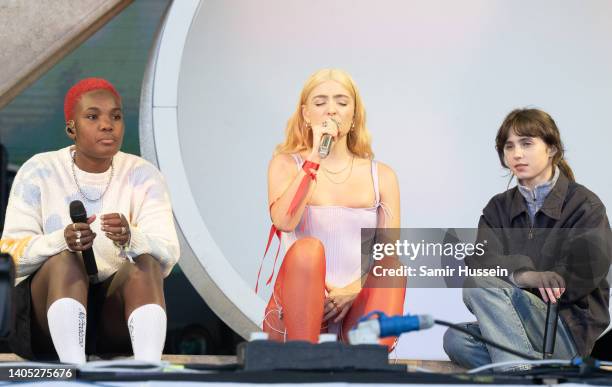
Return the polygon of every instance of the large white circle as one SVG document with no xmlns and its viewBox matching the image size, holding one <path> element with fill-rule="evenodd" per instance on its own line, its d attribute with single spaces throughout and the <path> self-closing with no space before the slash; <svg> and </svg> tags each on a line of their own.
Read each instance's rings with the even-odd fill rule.
<svg viewBox="0 0 612 387">
<path fill-rule="evenodd" d="M 270 224 L 267 212 L 266 171 L 274 146 L 282 140 L 284 124 L 296 105 L 303 81 L 314 70 L 325 67 L 341 67 L 353 74 L 365 101 L 376 157 L 395 168 L 400 184 L 403 227 L 475 227 L 482 208 L 493 194 L 503 191 L 507 185 L 493 148 L 493 137 L 505 114 L 514 108 L 533 104 L 553 114 L 568 149 L 567 156 L 580 182 L 596 192 L 607 205 L 612 205 L 612 187 L 595 166 L 612 164 L 612 156 L 608 149 L 612 134 L 607 128 L 609 107 L 612 96 L 612 55 L 606 38 L 612 34 L 612 2 L 575 3 L 550 0 L 540 2 L 472 0 L 458 2 L 415 0 L 358 1 L 352 0 L 294 2 L 275 0 L 248 2 L 237 0 L 175 0 L 168 12 L 145 79 L 141 109 L 141 143 L 144 156 L 157 162 L 168 182 L 182 242 L 181 268 L 210 306 L 229 325 L 244 336 L 259 326 L 271 288 L 265 286 L 258 296 L 252 291 Z M 433 314 L 437 318 L 459 322 L 473 318 L 464 307 L 457 289 L 408 289 L 405 312 Z M 445 358 L 441 344 L 442 328 L 401 337 L 398 357 L 429 359 Z M 272 253 L 264 266 L 260 288 L 271 271 Z"/>
</svg>

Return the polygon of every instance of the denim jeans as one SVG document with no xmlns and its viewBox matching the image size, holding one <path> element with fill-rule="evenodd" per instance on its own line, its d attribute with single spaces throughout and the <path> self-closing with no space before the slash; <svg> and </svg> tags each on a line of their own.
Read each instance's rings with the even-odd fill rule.
<svg viewBox="0 0 612 387">
<path fill-rule="evenodd" d="M 459 324 L 469 330 L 495 342 L 535 357 L 542 359 L 544 331 L 547 309 L 546 303 L 538 297 L 527 291 L 517 288 L 498 278 L 483 277 L 473 282 L 472 287 L 463 288 L 463 301 L 472 314 L 476 317 L 477 322 Z M 472 368 L 491 363 L 516 360 L 522 360 L 522 358 L 485 344 L 464 333 L 448 328 L 443 339 L 444 350 L 452 361 L 465 368 Z M 577 355 L 577 351 L 571 335 L 559 317 L 553 359 L 570 359 Z"/>
</svg>

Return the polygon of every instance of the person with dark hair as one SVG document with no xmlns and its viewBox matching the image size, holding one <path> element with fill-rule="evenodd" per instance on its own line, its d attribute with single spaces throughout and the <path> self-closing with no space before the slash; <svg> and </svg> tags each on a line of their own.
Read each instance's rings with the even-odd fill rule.
<svg viewBox="0 0 612 387">
<path fill-rule="evenodd" d="M 465 260 L 469 266 L 484 267 L 500 266 L 508 270 L 508 277 L 470 278 L 464 286 L 463 301 L 478 321 L 462 325 L 474 333 L 535 358 L 542 358 L 547 303 L 558 304 L 559 316 L 555 348 L 552 357 L 566 360 L 578 355 L 584 356 L 590 353 L 596 340 L 609 324 L 609 286 L 606 279 L 610 262 L 609 239 L 609 224 L 604 205 L 595 194 L 575 181 L 574 175 L 564 156 L 564 148 L 557 125 L 550 115 L 538 109 L 517 109 L 508 114 L 498 131 L 495 142 L 500 162 L 518 181 L 517 186 L 494 196 L 483 210 L 479 225 L 479 240 L 486 241 L 488 253 L 483 257 L 473 256 Z M 443 337 L 444 349 L 453 362 L 468 368 L 505 361 L 520 360 L 521 358 L 475 340 L 470 335 L 449 329 Z"/>
<path fill-rule="evenodd" d="M 20 167 L 13 184 L 7 209 L 5 226 L 0 247 L 12 255 L 16 265 L 16 285 L 13 297 L 16 312 L 15 325 L 8 340 L 14 352 L 27 359 L 38 359 L 58 356 L 61 362 L 80 364 L 86 361 L 86 334 L 101 352 L 124 352 L 131 344 L 136 360 L 160 361 L 166 335 L 166 318 L 163 281 L 179 258 L 179 245 L 174 225 L 170 201 L 163 177 L 153 165 L 141 158 L 120 151 L 124 132 L 124 122 L 120 95 L 112 84 L 101 78 L 89 78 L 77 82 L 66 94 L 64 108 L 67 135 L 75 144 L 59 150 L 35 155 Z M 68 205 L 75 200 L 82 201 L 89 217 L 86 222 L 72 222 Z M 97 278 L 88 278 L 81 252 L 93 248 L 98 270 Z"/>
</svg>

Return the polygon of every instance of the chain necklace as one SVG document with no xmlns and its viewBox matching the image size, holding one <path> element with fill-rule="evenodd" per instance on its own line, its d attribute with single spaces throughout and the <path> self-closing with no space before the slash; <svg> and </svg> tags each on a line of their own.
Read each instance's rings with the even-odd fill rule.
<svg viewBox="0 0 612 387">
<path fill-rule="evenodd" d="M 332 171 L 324 167 L 322 167 L 327 173 L 337 175 L 335 174 L 339 174 L 343 172 L 352 164 L 352 160 L 354 159 L 354 155 L 353 154 L 351 161 L 344 166 L 344 167 L 337 171 Z"/>
<path fill-rule="evenodd" d="M 82 189 L 77 178 L 75 167 L 76 151 L 72 151 L 71 157 L 72 161 L 71 165 L 73 177 L 79 192 L 82 197 L 86 200 L 90 202 L 96 202 L 102 199 L 105 194 L 110 186 L 110 184 L 114 175 L 114 170 L 113 159 L 111 159 L 111 172 L 108 181 L 104 190 L 98 198 L 93 199 L 87 196 Z"/>
<path fill-rule="evenodd" d="M 346 178 L 345 178 L 341 181 L 337 181 L 333 180 L 326 169 L 327 168 L 322 168 L 324 174 L 329 181 L 334 184 L 342 184 L 346 182 L 350 177 L 352 174 L 354 160 L 354 156 L 349 164 L 350 166 L 349 172 Z M 345 171 L 346 167 L 342 169 Z M 337 172 L 335 173 L 340 173 L 341 171 Z M 335 172 L 329 172 L 333 174 Z"/>
</svg>

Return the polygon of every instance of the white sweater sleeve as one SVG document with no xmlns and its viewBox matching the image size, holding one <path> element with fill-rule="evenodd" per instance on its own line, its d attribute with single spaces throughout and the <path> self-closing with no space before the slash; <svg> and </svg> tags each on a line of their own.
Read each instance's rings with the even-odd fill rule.
<svg viewBox="0 0 612 387">
<path fill-rule="evenodd" d="M 32 274 L 48 258 L 68 248 L 64 236 L 63 228 L 57 230 L 47 234 L 43 233 L 41 202 L 41 189 L 43 182 L 40 174 L 36 172 L 40 166 L 36 159 L 31 159 L 22 166 L 18 172 L 13 183 L 6 212 L 6 216 L 0 249 L 12 255 L 16 265 L 16 278 Z"/>
<path fill-rule="evenodd" d="M 178 262 L 180 250 L 173 217 L 169 195 L 163 178 L 160 172 L 156 170 L 145 183 L 141 193 L 134 198 L 137 209 L 132 215 L 130 222 L 131 238 L 126 253 L 132 258 L 142 254 L 150 254 L 160 262 L 165 276 L 169 274 L 173 266 Z"/>
</svg>

